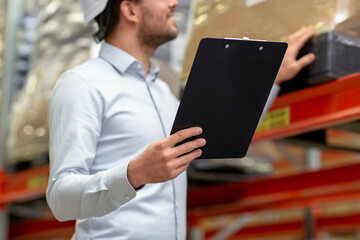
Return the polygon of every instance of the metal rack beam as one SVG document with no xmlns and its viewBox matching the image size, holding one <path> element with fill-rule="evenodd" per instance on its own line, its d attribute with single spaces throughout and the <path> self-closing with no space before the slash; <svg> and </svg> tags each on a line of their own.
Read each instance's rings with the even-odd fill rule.
<svg viewBox="0 0 360 240">
<path fill-rule="evenodd" d="M 207 230 L 201 228 L 201 222 L 217 221 L 223 217 L 236 216 L 240 216 L 246 214 L 250 214 L 298 209 L 311 210 L 315 211 L 313 224 L 315 231 L 313 234 L 323 231 L 336 231 L 360 229 L 360 216 L 357 212 L 346 213 L 340 216 L 329 216 L 323 213 L 320 206 L 327 205 L 360 203 L 360 181 L 358 173 L 360 172 L 360 164 L 357 164 L 335 168 L 301 173 L 296 175 L 280 177 L 273 177 L 225 185 L 192 190 L 188 193 L 188 220 L 189 226 L 203 232 L 202 237 L 197 239 L 210 239 L 223 229 L 215 230 Z M 306 224 L 304 219 L 293 222 L 288 222 L 255 226 L 248 226 L 233 232 L 231 239 L 248 239 L 251 237 L 264 237 L 272 235 L 300 234 L 304 234 Z"/>
<path fill-rule="evenodd" d="M 21 12 L 22 6 L 22 0 L 13 0 L 11 1 L 7 1 L 6 12 L 5 42 L 4 57 L 4 65 L 3 67 L 4 71 L 2 80 L 1 85 L 0 104 L 0 170 L 1 172 L 5 164 L 6 150 L 6 143 L 8 134 L 9 118 L 10 107 L 13 93 L 14 91 L 14 83 L 13 78 L 15 70 L 16 45 L 16 39 L 17 31 L 20 21 Z M 8 218 L 6 208 L 2 207 L 0 202 L 0 240 L 7 240 Z M 0 181 L 0 183 L 5 181 Z"/>
<path fill-rule="evenodd" d="M 316 130 L 346 122 L 360 119 L 360 73 L 357 73 L 343 77 L 331 82 L 308 88 L 280 96 L 276 100 L 263 124 L 252 140 L 268 139 L 272 139 L 291 136 L 306 132 Z"/>
<path fill-rule="evenodd" d="M 296 221 L 292 222 L 277 224 L 271 224 L 259 226 L 252 226 L 246 227 L 238 231 L 231 236 L 233 238 L 226 238 L 229 239 L 248 239 L 262 237 L 267 237 L 279 235 L 303 235 L 304 229 L 304 221 Z M 315 223 L 319 232 L 324 231 L 335 232 L 351 230 L 356 229 L 360 227 L 360 215 L 353 215 L 349 216 L 328 218 L 319 218 L 315 220 Z M 205 239 L 209 239 L 213 237 L 218 231 L 210 231 L 205 234 Z"/>
<path fill-rule="evenodd" d="M 360 163 L 351 165 L 328 169 L 300 173 L 295 175 L 280 177 L 271 177 L 224 185 L 191 190 L 188 192 L 188 207 L 192 216 L 200 217 L 234 212 L 241 212 L 252 211 L 261 209 L 282 208 L 292 206 L 306 206 L 314 204 L 332 201 L 342 201 L 347 200 L 360 199 L 360 180 L 359 176 L 360 168 Z M 217 208 L 213 208 L 214 204 Z"/>
</svg>

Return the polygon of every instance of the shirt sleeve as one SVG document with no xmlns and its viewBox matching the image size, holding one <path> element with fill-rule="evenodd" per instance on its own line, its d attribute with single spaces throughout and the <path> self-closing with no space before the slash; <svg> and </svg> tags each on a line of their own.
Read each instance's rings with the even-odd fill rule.
<svg viewBox="0 0 360 240">
<path fill-rule="evenodd" d="M 128 163 L 123 163 L 111 169 L 93 174 L 90 170 L 96 155 L 96 147 L 100 137 L 103 111 L 104 108 L 101 95 L 92 85 L 75 73 L 69 72 L 62 75 L 58 81 L 50 97 L 48 104 L 48 119 L 50 135 L 49 147 L 50 159 L 50 173 L 49 182 L 46 195 L 49 206 L 57 219 L 62 221 L 102 216 L 115 210 L 136 196 L 136 192 L 129 183 L 127 177 L 127 171 Z"/>
<path fill-rule="evenodd" d="M 259 125 L 260 124 L 271 107 L 276 99 L 280 90 L 280 86 L 276 84 L 273 84 L 273 85 L 268 98 L 262 113 L 261 117 L 259 121 Z"/>
</svg>

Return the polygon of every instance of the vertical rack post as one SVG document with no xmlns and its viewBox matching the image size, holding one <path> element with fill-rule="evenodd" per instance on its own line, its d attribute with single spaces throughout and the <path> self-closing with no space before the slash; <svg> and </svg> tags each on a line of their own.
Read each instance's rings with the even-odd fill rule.
<svg viewBox="0 0 360 240">
<path fill-rule="evenodd" d="M 16 50 L 16 39 L 17 31 L 19 26 L 21 15 L 22 4 L 22 0 L 11 0 L 7 1 L 6 14 L 5 39 L 5 45 L 3 58 L 4 58 L 3 65 L 3 76 L 1 84 L 0 121 L 0 171 L 3 171 L 5 165 L 6 151 L 6 145 L 8 133 L 9 117 L 11 102 L 14 90 L 14 83 L 13 78 L 15 70 Z M 6 240 L 8 235 L 8 215 L 5 207 L 0 208 L 0 209 L 0 240 Z M 6 175 L 2 174 L 2 178 Z"/>
</svg>

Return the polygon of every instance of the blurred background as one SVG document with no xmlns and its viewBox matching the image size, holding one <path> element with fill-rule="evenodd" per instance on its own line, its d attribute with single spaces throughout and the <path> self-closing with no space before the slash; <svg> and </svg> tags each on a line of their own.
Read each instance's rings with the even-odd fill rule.
<svg viewBox="0 0 360 240">
<path fill-rule="evenodd" d="M 286 41 L 289 35 L 304 26 L 313 26 L 317 33 L 299 53 L 299 57 L 309 52 L 315 53 L 317 57 L 313 64 L 305 68 L 292 80 L 281 85 L 281 92 L 271 110 L 258 128 L 246 157 L 239 159 L 198 160 L 193 162 L 188 170 L 189 187 L 188 200 L 188 240 L 253 239 L 298 240 L 302 239 L 337 240 L 360 240 L 360 0 L 180 0 L 175 15 L 179 31 L 178 38 L 158 48 L 154 56 L 161 69 L 160 77 L 168 82 L 174 94 L 180 98 L 200 40 L 205 37 L 220 37 L 264 39 L 271 41 Z M 77 0 L 0 0 L 0 239 L 69 240 L 74 232 L 74 222 L 56 222 L 46 203 L 45 193 L 48 177 L 48 131 L 46 115 L 47 100 L 54 85 L 61 73 L 97 55 L 99 47 L 92 39 L 94 27 L 85 27 Z"/>
</svg>

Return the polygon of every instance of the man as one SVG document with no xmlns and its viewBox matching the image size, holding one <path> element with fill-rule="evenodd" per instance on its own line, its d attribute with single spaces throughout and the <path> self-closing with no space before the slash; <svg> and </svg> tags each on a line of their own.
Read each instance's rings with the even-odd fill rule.
<svg viewBox="0 0 360 240">
<path fill-rule="evenodd" d="M 187 138 L 198 135 L 203 131 L 199 128 L 190 128 L 168 136 L 178 105 L 177 99 L 173 96 L 165 83 L 157 78 L 159 70 L 150 60 L 156 48 L 160 45 L 175 38 L 178 33 L 175 21 L 172 17 L 178 2 L 173 0 L 81 0 L 86 22 L 91 22 L 95 17 L 100 27 L 97 37 L 106 40 L 102 47 L 98 58 L 89 61 L 63 74 L 56 84 L 48 103 L 48 118 L 50 130 L 50 175 L 47 196 L 48 203 L 56 218 L 62 221 L 76 219 L 76 239 L 154 239 L 158 240 L 185 239 L 186 231 L 186 170 L 191 161 L 201 155 L 200 148 L 206 144 L 205 139 L 198 139 L 175 147 L 176 144 Z M 314 59 L 314 55 L 309 55 L 299 61 L 294 60 L 298 49 L 314 32 L 308 28 L 303 28 L 302 34 L 294 35 L 295 51 L 289 53 L 283 69 L 276 81 L 285 81 Z M 272 94 L 276 95 L 276 86 Z"/>
</svg>

